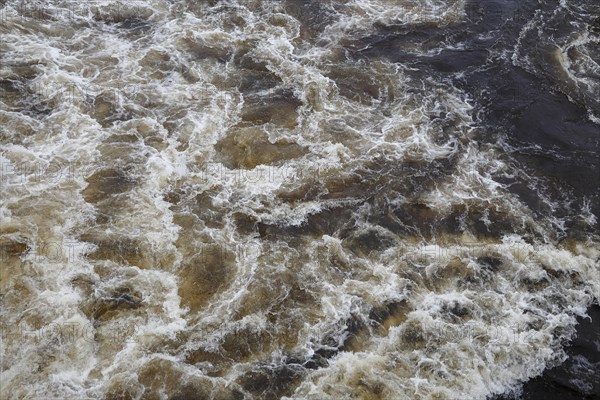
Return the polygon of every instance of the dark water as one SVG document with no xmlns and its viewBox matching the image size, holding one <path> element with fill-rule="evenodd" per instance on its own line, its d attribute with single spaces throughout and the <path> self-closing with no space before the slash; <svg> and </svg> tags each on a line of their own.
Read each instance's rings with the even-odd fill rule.
<svg viewBox="0 0 600 400">
<path fill-rule="evenodd" d="M 530 400 L 556 399 L 573 400 L 581 399 L 586 400 L 597 399 L 600 391 L 600 355 L 598 351 L 598 343 L 600 343 L 600 328 L 597 322 L 600 318 L 600 308 L 596 304 L 587 311 L 590 318 L 580 319 L 576 337 L 569 345 L 566 351 L 569 358 L 561 365 L 548 369 L 540 376 L 527 381 L 520 390 L 515 393 L 494 397 L 494 400 L 513 400 L 517 399 Z"/>
<path fill-rule="evenodd" d="M 583 28 L 597 38 L 600 28 L 600 6 L 594 2 L 568 2 L 569 8 L 557 11 L 560 1 L 529 2 L 513 1 L 469 1 L 466 7 L 468 17 L 464 24 L 451 28 L 390 26 L 384 27 L 376 34 L 363 40 L 367 48 L 353 52 L 353 57 L 381 57 L 416 68 L 415 74 L 451 82 L 467 92 L 484 110 L 479 116 L 486 129 L 485 139 L 491 142 L 504 141 L 515 158 L 552 182 L 551 195 L 557 197 L 565 193 L 580 206 L 582 199 L 589 199 L 595 215 L 600 211 L 600 133 L 598 125 L 588 118 L 589 113 L 599 115 L 598 86 L 592 91 L 582 93 L 562 83 L 553 52 Z M 441 50 L 438 55 L 420 56 L 403 51 L 407 43 L 438 43 L 442 41 L 457 50 Z M 529 22 L 538 14 L 541 33 L 519 38 L 525 24 Z M 533 210 L 540 206 L 527 189 L 517 184 L 513 189 Z M 516 46 L 528 61 L 514 63 L 513 56 Z M 592 80 L 599 85 L 597 74 Z"/>
</svg>

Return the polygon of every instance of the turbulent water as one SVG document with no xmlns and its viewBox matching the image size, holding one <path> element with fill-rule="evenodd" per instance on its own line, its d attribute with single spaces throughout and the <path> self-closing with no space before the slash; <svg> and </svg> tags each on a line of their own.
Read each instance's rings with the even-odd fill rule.
<svg viewBox="0 0 600 400">
<path fill-rule="evenodd" d="M 600 6 L 596 0 L 483 1 L 439 0 L 210 1 L 166 0 L 131 1 L 3 0 L 0 7 L 0 151 L 2 198 L 0 211 L 1 399 L 482 399 L 519 389 L 520 384 L 565 359 L 564 348 L 575 332 L 576 321 L 600 295 L 599 179 L 600 129 Z M 597 388 L 582 367 L 580 393 L 593 395 Z"/>
</svg>

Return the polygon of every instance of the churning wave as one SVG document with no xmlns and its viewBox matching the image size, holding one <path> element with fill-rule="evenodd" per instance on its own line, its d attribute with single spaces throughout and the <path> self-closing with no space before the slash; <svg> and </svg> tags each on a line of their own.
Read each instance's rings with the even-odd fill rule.
<svg viewBox="0 0 600 400">
<path fill-rule="evenodd" d="M 600 69 L 598 6 L 592 1 L 537 1 L 387 0 L 267 1 L 251 0 L 5 1 L 1 5 L 0 79 L 1 247 L 0 291 L 2 399 L 483 399 L 518 389 L 522 383 L 565 359 L 565 346 L 574 334 L 577 320 L 600 295 L 600 239 L 597 232 Z M 587 396 L 599 389 L 582 380 L 581 391 Z"/>
</svg>

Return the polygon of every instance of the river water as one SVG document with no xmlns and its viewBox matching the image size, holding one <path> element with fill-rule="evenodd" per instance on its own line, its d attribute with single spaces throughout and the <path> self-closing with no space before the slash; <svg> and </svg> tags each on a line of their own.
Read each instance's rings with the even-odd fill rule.
<svg viewBox="0 0 600 400">
<path fill-rule="evenodd" d="M 436 399 L 483 400 L 519 389 L 521 383 L 564 361 L 577 324 L 600 294 L 600 239 L 597 222 L 600 211 L 600 4 L 595 0 L 286 0 L 2 1 L 0 7 L 0 161 L 1 165 L 0 244 L 1 398 L 6 399 Z M 596 390 L 592 370 L 582 368 L 579 390 L 590 397 Z"/>
</svg>

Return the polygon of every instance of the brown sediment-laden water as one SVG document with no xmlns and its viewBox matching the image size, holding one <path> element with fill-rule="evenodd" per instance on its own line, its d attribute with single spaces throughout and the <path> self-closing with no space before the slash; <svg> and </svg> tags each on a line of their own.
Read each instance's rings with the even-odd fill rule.
<svg viewBox="0 0 600 400">
<path fill-rule="evenodd" d="M 0 3 L 0 161 L 1 165 L 0 244 L 1 399 L 315 399 L 432 399 L 482 400 L 519 391 L 522 383 L 563 362 L 577 326 L 600 295 L 600 161 L 600 6 L 596 0 L 226 0 L 38 1 L 5 0 Z M 580 375 L 569 383 L 582 398 L 593 398 L 600 390 L 593 376 L 600 370 L 597 352 L 577 360 Z"/>
</svg>

